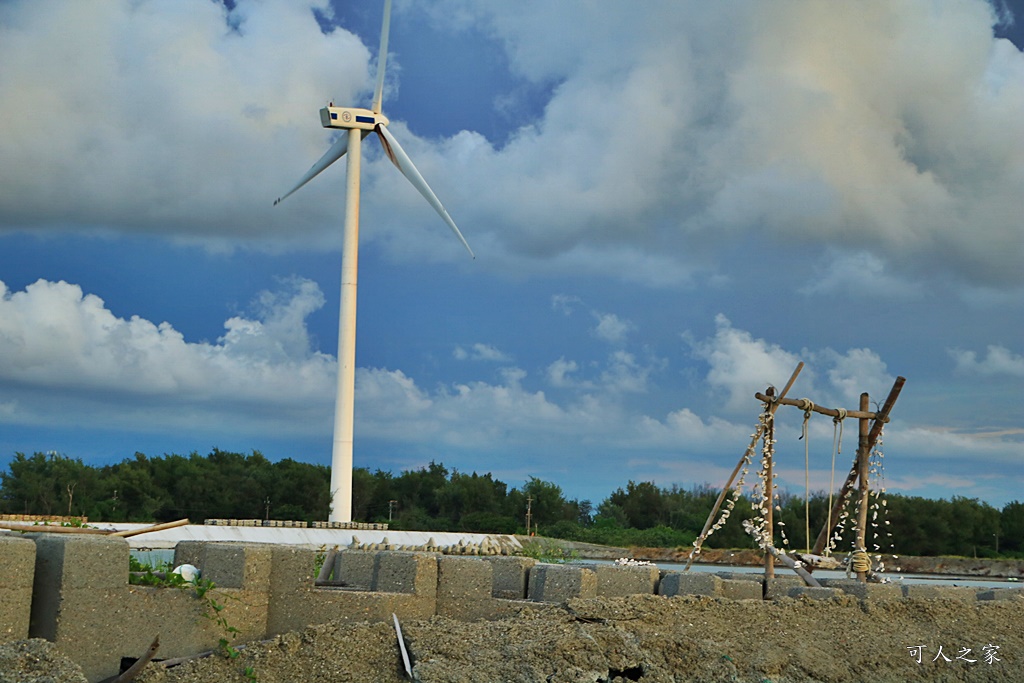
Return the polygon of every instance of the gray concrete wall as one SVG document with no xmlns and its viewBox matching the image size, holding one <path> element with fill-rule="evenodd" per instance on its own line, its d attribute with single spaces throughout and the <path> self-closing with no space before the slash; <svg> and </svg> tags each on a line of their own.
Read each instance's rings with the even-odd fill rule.
<svg viewBox="0 0 1024 683">
<path fill-rule="evenodd" d="M 121 656 L 141 656 L 157 633 L 161 636 L 160 658 L 186 656 L 217 648 L 221 637 L 231 637 L 215 619 L 219 616 L 239 630 L 233 646 L 329 621 L 390 621 L 393 612 L 402 620 L 426 619 L 436 614 L 457 619 L 492 619 L 515 613 L 524 605 L 556 605 L 576 597 L 616 597 L 636 594 L 701 595 L 730 599 L 826 599 L 843 593 L 871 601 L 954 597 L 959 600 L 1011 599 L 1022 594 L 1019 590 L 984 591 L 868 585 L 847 581 L 824 581 L 826 588 L 808 590 L 796 576 L 783 575 L 766 582 L 758 575 L 688 573 L 633 566 L 544 564 L 522 557 L 465 557 L 423 552 L 343 550 L 334 559 L 332 586 L 315 586 L 316 551 L 294 546 L 232 542 L 181 541 L 176 548 L 175 562 L 195 564 L 216 587 L 200 598 L 194 590 L 133 586 L 128 583 L 128 545 L 123 539 L 91 535 L 32 533 L 24 537 L 0 536 L 0 635 L 5 641 L 39 636 L 51 641 L 82 667 L 91 682 L 116 674 Z"/>
<path fill-rule="evenodd" d="M 36 556 L 35 544 L 31 540 L 9 535 L 0 535 L 0 585 L 0 642 L 4 642 L 28 638 Z"/>
</svg>

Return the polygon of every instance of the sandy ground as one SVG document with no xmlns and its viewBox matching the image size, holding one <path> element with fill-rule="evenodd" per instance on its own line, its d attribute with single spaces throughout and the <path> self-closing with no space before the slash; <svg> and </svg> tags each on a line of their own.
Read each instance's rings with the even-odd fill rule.
<svg viewBox="0 0 1024 683">
<path fill-rule="evenodd" d="M 516 617 L 490 622 L 461 622 L 439 617 L 402 624 L 413 660 L 415 680 L 425 682 L 604 682 L 733 681 L 757 683 L 803 682 L 1024 681 L 1024 598 L 973 603 L 951 600 L 907 600 L 865 603 L 849 596 L 827 600 L 736 601 L 699 597 L 636 596 L 628 598 L 575 599 L 562 606 L 525 606 Z M 405 681 L 394 629 L 390 623 L 348 625 L 324 624 L 248 646 L 236 660 L 213 656 L 167 669 L 150 666 L 137 680 L 143 683 L 367 681 Z M 45 640 L 0 645 L 0 683 L 79 683 L 83 680 Z M 987 662 L 986 647 L 991 651 L 996 659 Z"/>
</svg>

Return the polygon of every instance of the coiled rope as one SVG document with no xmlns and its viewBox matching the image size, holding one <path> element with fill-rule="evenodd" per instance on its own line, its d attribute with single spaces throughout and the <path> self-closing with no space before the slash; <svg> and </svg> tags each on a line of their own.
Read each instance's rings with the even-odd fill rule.
<svg viewBox="0 0 1024 683">
<path fill-rule="evenodd" d="M 869 554 L 863 549 L 856 549 L 851 553 L 849 558 L 851 566 L 854 572 L 860 573 L 864 572 L 865 573 L 871 571 L 871 564 Z"/>
</svg>

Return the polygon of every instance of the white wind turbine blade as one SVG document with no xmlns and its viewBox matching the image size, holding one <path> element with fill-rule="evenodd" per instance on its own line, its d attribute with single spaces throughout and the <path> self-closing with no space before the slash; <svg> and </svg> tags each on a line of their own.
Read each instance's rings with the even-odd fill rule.
<svg viewBox="0 0 1024 683">
<path fill-rule="evenodd" d="M 378 64 L 376 86 L 371 108 L 374 113 L 380 114 L 382 110 L 382 101 L 384 80 L 387 55 L 391 4 L 391 0 L 385 0 L 384 15 L 378 57 Z"/>
<path fill-rule="evenodd" d="M 328 167 L 346 153 L 348 148 L 348 137 L 347 130 L 343 132 L 331 147 L 307 172 L 293 188 L 274 202 L 275 206 L 299 189 L 317 175 Z"/>
<path fill-rule="evenodd" d="M 475 259 L 475 255 L 455 223 L 417 169 L 412 161 L 389 131 L 386 126 L 378 125 L 376 130 L 387 155 L 395 165 L 437 212 L 448 225 L 462 243 L 471 256 Z"/>
</svg>

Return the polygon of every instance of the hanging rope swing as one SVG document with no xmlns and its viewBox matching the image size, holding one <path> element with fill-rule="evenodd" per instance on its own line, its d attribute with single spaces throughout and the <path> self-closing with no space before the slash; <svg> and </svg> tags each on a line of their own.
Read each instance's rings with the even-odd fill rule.
<svg viewBox="0 0 1024 683">
<path fill-rule="evenodd" d="M 833 493 L 835 489 L 835 470 L 837 457 L 841 454 L 841 449 L 843 430 L 843 423 L 847 416 L 848 410 L 841 408 L 837 409 L 838 415 L 833 417 L 833 422 L 834 428 L 829 490 L 827 513 L 828 516 L 827 525 L 828 530 L 832 528 Z M 834 545 L 834 541 L 830 533 L 824 552 L 824 556 L 829 556 Z"/>
<path fill-rule="evenodd" d="M 809 398 L 803 398 L 799 400 L 799 406 L 804 412 L 804 417 L 802 427 L 802 433 L 800 439 L 804 441 L 805 449 L 805 552 L 810 553 L 810 509 L 809 504 L 810 500 L 809 479 L 809 421 L 814 408 L 814 404 Z"/>
</svg>

